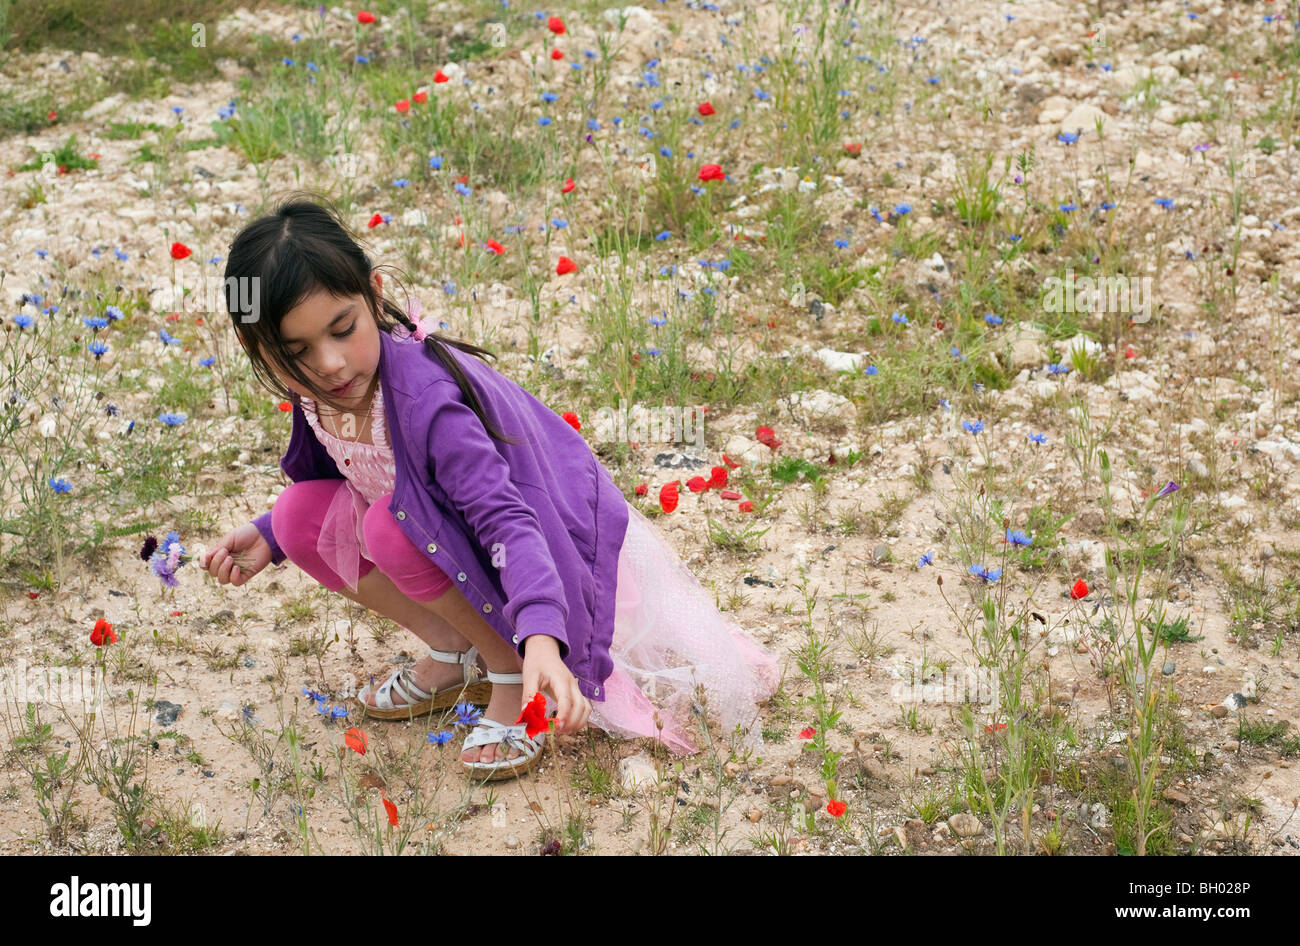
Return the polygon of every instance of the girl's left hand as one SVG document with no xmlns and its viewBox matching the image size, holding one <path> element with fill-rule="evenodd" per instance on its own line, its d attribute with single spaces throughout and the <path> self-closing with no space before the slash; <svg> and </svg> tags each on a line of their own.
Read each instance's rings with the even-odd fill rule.
<svg viewBox="0 0 1300 946">
<path fill-rule="evenodd" d="M 581 731 L 587 724 L 592 708 L 590 702 L 580 691 L 578 682 L 561 659 L 558 642 L 553 637 L 538 634 L 528 637 L 525 643 L 523 665 L 523 691 L 520 713 L 536 692 L 545 691 L 553 697 L 558 705 L 555 723 L 555 733 L 569 733 Z"/>
</svg>

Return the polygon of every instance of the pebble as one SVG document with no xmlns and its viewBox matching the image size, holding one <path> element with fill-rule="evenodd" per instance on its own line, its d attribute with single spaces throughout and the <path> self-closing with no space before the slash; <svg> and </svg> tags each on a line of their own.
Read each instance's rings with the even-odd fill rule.
<svg viewBox="0 0 1300 946">
<path fill-rule="evenodd" d="M 1220 704 L 1213 707 L 1210 712 L 1216 718 L 1223 718 L 1227 716 L 1229 712 L 1228 708 L 1222 704 Z"/>
<path fill-rule="evenodd" d="M 888 546 L 884 544 L 878 544 L 873 548 L 872 555 L 873 562 L 881 563 L 888 560 L 890 553 Z"/>
<path fill-rule="evenodd" d="M 158 725 L 167 728 L 175 724 L 182 708 L 180 704 L 171 703 L 167 701 L 158 700 L 154 704 L 154 708 L 156 712 L 155 719 Z"/>
<path fill-rule="evenodd" d="M 1164 663 L 1162 669 L 1162 673 L 1167 676 L 1174 674 L 1176 668 L 1174 662 L 1169 661 Z"/>
<path fill-rule="evenodd" d="M 1182 806 L 1188 806 L 1191 800 L 1189 796 L 1182 792 L 1172 787 L 1168 787 L 1162 792 L 1162 796 L 1167 800 Z"/>
<path fill-rule="evenodd" d="M 521 843 L 518 837 L 511 835 L 506 838 L 504 843 L 506 848 L 510 850 L 515 850 L 519 848 Z"/>
<path fill-rule="evenodd" d="M 644 752 L 624 759 L 620 762 L 619 769 L 620 783 L 626 791 L 635 791 L 643 787 L 651 787 L 658 782 L 658 772 L 652 760 Z"/>
<path fill-rule="evenodd" d="M 748 815 L 748 820 L 753 823 L 758 823 L 762 818 L 762 812 L 757 808 L 749 810 Z"/>
<path fill-rule="evenodd" d="M 971 814 L 963 812 L 951 816 L 947 821 L 947 825 L 957 836 L 965 838 L 973 837 L 981 831 L 981 824 L 978 818 Z"/>
</svg>

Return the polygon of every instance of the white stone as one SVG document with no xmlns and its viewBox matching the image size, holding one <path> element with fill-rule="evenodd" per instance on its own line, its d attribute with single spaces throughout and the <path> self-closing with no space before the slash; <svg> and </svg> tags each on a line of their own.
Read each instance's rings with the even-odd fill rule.
<svg viewBox="0 0 1300 946">
<path fill-rule="evenodd" d="M 640 753 L 622 760 L 619 765 L 619 773 L 620 783 L 626 791 L 637 791 L 643 788 L 651 788 L 659 782 L 659 774 L 652 759 L 644 753 Z"/>
</svg>

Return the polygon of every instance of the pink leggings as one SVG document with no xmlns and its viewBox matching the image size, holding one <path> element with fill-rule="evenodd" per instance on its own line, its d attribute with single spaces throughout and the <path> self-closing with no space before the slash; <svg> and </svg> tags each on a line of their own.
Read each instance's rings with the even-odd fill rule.
<svg viewBox="0 0 1300 946">
<path fill-rule="evenodd" d="M 345 587 L 345 580 L 326 564 L 316 550 L 324 516 L 337 490 L 347 488 L 345 481 L 334 479 L 300 481 L 289 485 L 277 499 L 272 510 L 272 528 L 276 541 L 288 558 L 328 589 L 338 592 Z M 358 575 L 365 576 L 376 566 L 412 601 L 423 602 L 438 599 L 452 584 L 448 576 L 409 541 L 387 508 L 392 493 L 381 497 L 368 507 L 362 526 L 367 548 L 373 560 L 360 556 Z"/>
</svg>

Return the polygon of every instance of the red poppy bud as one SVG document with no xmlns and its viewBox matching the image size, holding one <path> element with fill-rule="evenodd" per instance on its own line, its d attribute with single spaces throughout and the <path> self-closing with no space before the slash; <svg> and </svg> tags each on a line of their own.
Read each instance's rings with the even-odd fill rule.
<svg viewBox="0 0 1300 946">
<path fill-rule="evenodd" d="M 577 264 L 572 260 L 565 256 L 561 256 L 556 267 L 556 275 L 563 275 L 577 271 Z"/>
<path fill-rule="evenodd" d="M 562 187 L 562 193 L 566 194 L 572 192 L 576 186 L 572 177 L 566 179 Z"/>
<path fill-rule="evenodd" d="M 170 254 L 173 259 L 180 260 L 184 259 L 192 255 L 192 251 L 182 243 L 175 242 L 171 245 Z"/>
<path fill-rule="evenodd" d="M 449 81 L 449 77 L 440 69 L 435 72 L 434 79 L 435 83 L 444 83 Z"/>
<path fill-rule="evenodd" d="M 373 228 L 383 223 L 383 218 L 380 213 L 376 212 L 368 222 L 367 227 Z"/>
<path fill-rule="evenodd" d="M 423 90 L 420 90 L 413 94 L 413 101 L 421 105 L 427 101 L 427 91 Z"/>
<path fill-rule="evenodd" d="M 1125 359 L 1131 359 L 1137 357 L 1135 350 L 1131 347 L 1126 347 L 1124 355 Z"/>
<path fill-rule="evenodd" d="M 561 418 L 576 430 L 580 430 L 580 422 L 578 416 L 572 412 L 564 412 Z"/>
<path fill-rule="evenodd" d="M 747 513 L 753 511 L 753 505 L 752 501 L 747 500 L 738 504 L 738 511 Z"/>
<path fill-rule="evenodd" d="M 851 155 L 856 156 L 860 155 L 862 147 L 861 143 L 845 143 L 844 147 L 846 152 Z"/>
<path fill-rule="evenodd" d="M 505 248 L 498 242 L 492 239 L 489 239 L 486 244 L 486 248 L 491 252 L 498 255 L 505 255 Z"/>
<path fill-rule="evenodd" d="M 716 164 L 704 164 L 700 170 L 698 176 L 699 180 L 704 181 L 722 180 L 725 179 L 725 175 L 720 165 Z"/>
<path fill-rule="evenodd" d="M 701 116 L 710 116 L 715 114 L 715 109 L 708 101 L 701 103 L 698 107 L 698 111 Z"/>
<path fill-rule="evenodd" d="M 664 513 L 668 514 L 674 511 L 677 507 L 679 499 L 678 486 L 678 480 L 661 487 L 659 494 L 659 501 Z"/>
<path fill-rule="evenodd" d="M 648 494 L 648 485 L 643 483 L 635 486 L 635 494 L 639 496 L 644 496 Z"/>
<path fill-rule="evenodd" d="M 39 598 L 39 593 L 32 591 L 28 593 L 28 597 L 33 600 Z"/>
<path fill-rule="evenodd" d="M 54 121 L 57 117 L 57 113 L 55 110 L 51 110 L 47 115 L 47 120 Z"/>
<path fill-rule="evenodd" d="M 363 10 L 358 12 L 356 19 L 357 19 L 358 23 L 365 25 L 374 23 L 376 21 L 376 17 L 368 11 Z"/>
<path fill-rule="evenodd" d="M 403 99 L 396 102 L 394 108 L 395 106 L 396 111 L 402 114 L 408 114 L 410 105 L 409 100 Z"/>
<path fill-rule="evenodd" d="M 547 25 L 551 32 L 557 35 L 563 35 L 566 31 L 566 27 L 561 18 L 557 16 L 550 16 L 547 21 Z"/>
<path fill-rule="evenodd" d="M 1080 577 L 1074 584 L 1070 592 L 1070 597 L 1075 600 L 1081 600 L 1089 594 L 1090 590 L 1085 580 Z"/>
</svg>

